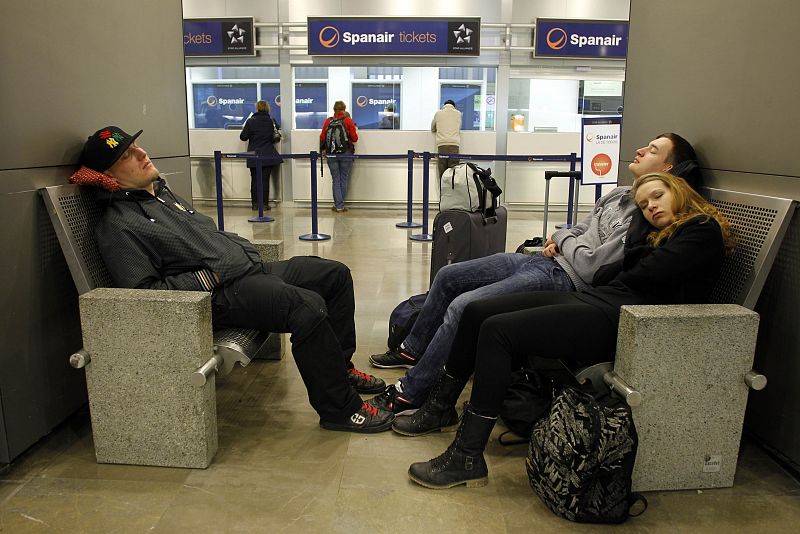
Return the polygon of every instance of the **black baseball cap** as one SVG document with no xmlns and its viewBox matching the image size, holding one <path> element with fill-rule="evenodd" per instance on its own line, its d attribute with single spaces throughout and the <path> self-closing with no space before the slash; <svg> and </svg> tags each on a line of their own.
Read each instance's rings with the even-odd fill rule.
<svg viewBox="0 0 800 534">
<path fill-rule="evenodd" d="M 135 134 L 131 135 L 116 126 L 108 126 L 99 130 L 89 137 L 84 145 L 79 161 L 81 165 L 102 173 L 111 167 L 144 130 L 140 130 Z"/>
</svg>

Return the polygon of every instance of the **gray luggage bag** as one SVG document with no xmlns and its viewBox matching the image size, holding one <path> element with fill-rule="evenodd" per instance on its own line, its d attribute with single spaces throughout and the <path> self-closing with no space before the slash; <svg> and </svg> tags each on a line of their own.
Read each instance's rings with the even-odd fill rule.
<svg viewBox="0 0 800 534">
<path fill-rule="evenodd" d="M 473 212 L 458 210 L 445 210 L 436 215 L 433 224 L 433 237 L 431 257 L 430 284 L 441 267 L 453 263 L 486 256 L 499 252 L 505 252 L 507 225 L 507 212 L 505 207 L 499 207 L 493 210 L 491 215 L 487 216 L 481 211 Z"/>
</svg>

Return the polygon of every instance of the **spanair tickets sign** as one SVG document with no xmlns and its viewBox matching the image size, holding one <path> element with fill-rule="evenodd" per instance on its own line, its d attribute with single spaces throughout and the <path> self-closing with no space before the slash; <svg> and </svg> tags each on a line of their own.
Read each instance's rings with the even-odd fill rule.
<svg viewBox="0 0 800 534">
<path fill-rule="evenodd" d="M 245 17 L 229 18 L 220 18 L 183 19 L 183 28 L 184 56 L 189 57 L 245 56 L 254 56 L 254 23 L 252 17 Z"/>
<path fill-rule="evenodd" d="M 616 184 L 618 179 L 621 124 L 621 117 L 594 117 L 592 118 L 584 118 L 582 122 L 582 184 Z"/>
<path fill-rule="evenodd" d="M 537 18 L 535 30 L 535 57 L 570 58 L 625 59 L 627 54 L 628 38 L 628 22 L 616 20 L 585 20 Z"/>
<path fill-rule="evenodd" d="M 342 17 L 332 18 L 309 17 L 307 21 L 308 35 L 308 55 L 359 56 L 388 55 L 395 56 L 418 56 L 439 55 L 478 56 L 480 48 L 480 17 L 448 18 L 373 18 L 369 17 L 349 18 Z"/>
</svg>

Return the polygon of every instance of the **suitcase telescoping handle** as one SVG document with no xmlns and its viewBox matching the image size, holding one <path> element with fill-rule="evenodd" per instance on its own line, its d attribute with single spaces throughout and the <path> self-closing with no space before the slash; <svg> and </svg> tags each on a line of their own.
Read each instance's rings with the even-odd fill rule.
<svg viewBox="0 0 800 534">
<path fill-rule="evenodd" d="M 582 174 L 581 171 L 545 171 L 545 178 L 546 182 L 545 189 L 545 201 L 543 217 L 543 227 L 542 238 L 545 243 L 548 237 L 547 233 L 548 221 L 549 202 L 550 180 L 554 177 L 569 177 L 573 179 L 580 178 Z M 571 202 L 572 198 L 568 201 Z"/>
</svg>

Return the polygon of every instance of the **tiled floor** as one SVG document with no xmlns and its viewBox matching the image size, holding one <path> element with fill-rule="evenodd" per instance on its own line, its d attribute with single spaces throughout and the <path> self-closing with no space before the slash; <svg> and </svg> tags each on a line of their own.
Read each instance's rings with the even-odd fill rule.
<svg viewBox="0 0 800 534">
<path fill-rule="evenodd" d="M 525 446 L 503 447 L 493 438 L 487 450 L 491 481 L 485 488 L 430 491 L 410 483 L 405 474 L 409 463 L 434 457 L 448 445 L 453 433 L 406 439 L 390 432 L 376 435 L 358 435 L 320 430 L 291 356 L 280 362 L 256 362 L 218 382 L 220 450 L 206 471 L 96 464 L 87 410 L 78 413 L 0 474 L 0 533 L 50 532 L 214 532 L 590 532 L 612 529 L 642 532 L 798 532 L 800 521 L 800 486 L 756 446 L 744 442 L 735 486 L 730 489 L 649 493 L 649 510 L 619 528 L 578 525 L 554 517 L 530 490 L 524 468 Z M 310 210 L 303 208 L 280 208 L 270 211 L 276 222 L 256 225 L 246 222 L 250 212 L 238 207 L 226 212 L 226 228 L 248 237 L 285 239 L 285 255 L 314 254 L 343 261 L 351 267 L 355 281 L 359 346 L 355 359 L 357 367 L 368 371 L 367 355 L 385 350 L 387 313 L 404 297 L 427 290 L 430 245 L 407 240 L 408 231 L 393 227 L 405 218 L 405 211 L 357 209 L 339 215 L 321 208 L 319 230 L 334 236 L 331 241 L 312 243 L 300 241 L 298 235 L 311 232 Z M 510 214 L 508 249 L 535 233 L 542 224 L 531 213 Z M 396 370 L 376 372 L 388 381 L 401 375 Z"/>
</svg>

